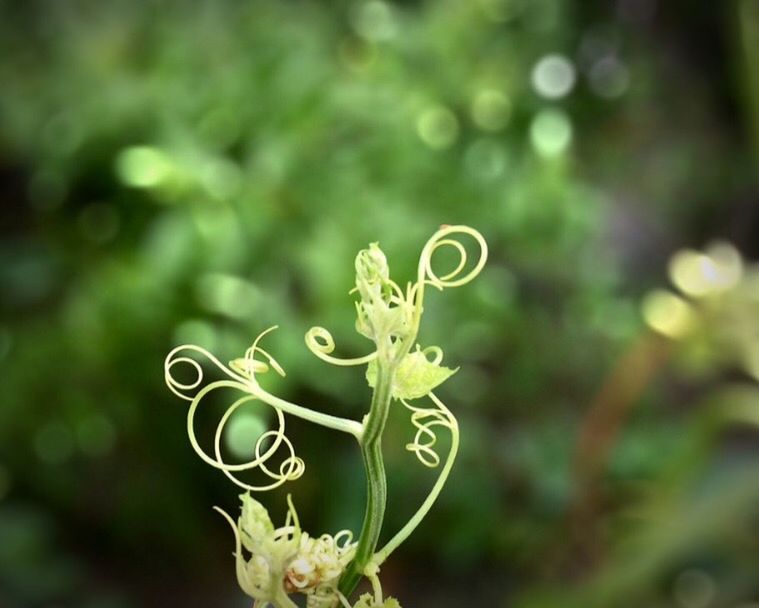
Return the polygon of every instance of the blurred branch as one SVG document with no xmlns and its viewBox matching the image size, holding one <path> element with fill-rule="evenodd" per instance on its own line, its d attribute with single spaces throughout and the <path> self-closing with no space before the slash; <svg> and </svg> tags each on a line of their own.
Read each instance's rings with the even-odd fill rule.
<svg viewBox="0 0 759 608">
<path fill-rule="evenodd" d="M 590 566 L 598 560 L 601 549 L 600 539 L 592 532 L 598 528 L 595 524 L 599 516 L 601 499 L 601 481 L 617 439 L 631 411 L 655 374 L 667 360 L 671 351 L 670 344 L 653 333 L 645 333 L 636 340 L 618 362 L 595 397 L 585 417 L 581 422 L 574 456 L 573 475 L 575 494 L 574 506 L 570 514 L 570 531 L 584 562 L 579 566 Z"/>
<path fill-rule="evenodd" d="M 699 402 L 698 412 L 682 430 L 685 440 L 678 451 L 667 458 L 664 468 L 650 483 L 640 499 L 621 512 L 629 528 L 625 535 L 618 538 L 603 561 L 597 561 L 595 570 L 575 586 L 550 587 L 536 592 L 532 589 L 515 603 L 520 608 L 549 608 L 554 606 L 592 608 L 618 604 L 618 598 L 627 598 L 631 605 L 640 605 L 653 589 L 690 559 L 704 552 L 709 545 L 743 533 L 755 513 L 759 490 L 757 460 L 752 459 L 738 466 L 725 466 L 714 460 L 715 450 L 725 431 L 734 426 L 759 426 L 759 391 L 754 385 L 732 384 L 719 388 Z M 640 340 L 620 362 L 635 360 L 633 353 L 642 351 Z M 737 569 L 726 576 L 741 576 Z M 666 356 L 669 349 L 664 348 L 658 354 Z M 622 366 L 618 366 L 608 385 Z M 743 549 L 749 552 L 753 549 L 749 545 Z M 655 372 L 655 365 L 646 368 Z"/>
</svg>

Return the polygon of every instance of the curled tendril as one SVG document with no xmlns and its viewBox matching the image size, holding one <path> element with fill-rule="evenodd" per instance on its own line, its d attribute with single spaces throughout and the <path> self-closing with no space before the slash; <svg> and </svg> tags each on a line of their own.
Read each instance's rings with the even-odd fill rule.
<svg viewBox="0 0 759 608">
<path fill-rule="evenodd" d="M 418 267 L 417 282 L 408 286 L 407 291 L 407 301 L 414 305 L 414 326 L 417 331 L 423 307 L 424 289 L 425 285 L 429 285 L 439 290 L 447 288 L 462 286 L 473 280 L 481 271 L 487 261 L 488 251 L 487 243 L 482 235 L 476 230 L 467 226 L 457 225 L 455 226 L 443 226 L 426 243 L 420 256 Z M 436 251 L 446 247 L 453 248 L 458 255 L 458 262 L 453 270 L 440 277 L 432 267 L 433 258 Z M 479 255 L 476 261 L 469 271 L 465 272 L 470 260 L 465 246 L 455 238 L 448 238 L 452 235 L 467 235 L 475 241 L 479 249 Z"/>
<path fill-rule="evenodd" d="M 425 283 L 439 288 L 456 287 L 464 285 L 474 279 L 480 272 L 486 263 L 488 250 L 486 242 L 479 232 L 467 226 L 444 226 L 429 239 L 424 248 L 420 257 L 418 273 L 418 280 L 421 284 Z M 435 272 L 432 267 L 432 259 L 436 250 L 445 246 L 454 248 L 460 257 L 455 269 L 440 277 Z M 476 241 L 480 251 L 477 261 L 469 272 L 461 276 L 468 262 L 467 252 L 463 244 L 454 238 L 445 238 L 453 234 L 458 234 L 468 235 Z"/>
<path fill-rule="evenodd" d="M 353 540 L 353 531 L 345 529 L 341 531 L 334 535 L 333 540 L 335 546 L 340 553 L 346 552 L 352 548 L 355 548 L 355 543 Z"/>
<path fill-rule="evenodd" d="M 215 459 L 211 464 L 222 471 L 233 483 L 247 490 L 256 491 L 266 491 L 277 487 L 288 481 L 298 479 L 305 470 L 305 464 L 303 460 L 295 455 L 294 448 L 291 442 L 285 435 L 285 424 L 284 417 L 281 411 L 274 407 L 277 415 L 277 428 L 265 432 L 257 439 L 254 449 L 255 458 L 248 462 L 236 465 L 225 465 L 221 453 L 221 440 L 225 426 L 232 415 L 240 405 L 254 399 L 254 395 L 239 399 L 226 410 L 217 426 L 214 441 L 214 447 Z M 266 475 L 273 480 L 271 484 L 254 486 L 241 481 L 231 472 L 250 470 L 258 468 Z M 273 471 L 266 466 L 267 462 L 283 443 L 289 455 L 280 464 L 278 473 Z M 265 443 L 271 444 L 264 450 Z M 193 442 L 194 448 L 197 442 Z"/>
<path fill-rule="evenodd" d="M 307 346 L 312 353 L 323 361 L 340 366 L 354 366 L 364 364 L 369 362 L 377 357 L 376 351 L 362 357 L 354 358 L 339 358 L 330 355 L 335 349 L 335 342 L 330 332 L 326 329 L 322 327 L 314 326 L 306 333 L 305 340 Z"/>
<path fill-rule="evenodd" d="M 453 432 L 456 427 L 456 422 L 452 415 L 446 408 L 441 408 L 436 402 L 435 407 L 417 407 L 408 403 L 405 399 L 400 399 L 404 406 L 412 412 L 411 421 L 417 430 L 413 441 L 405 446 L 407 450 L 415 454 L 421 463 L 430 468 L 436 468 L 440 463 L 440 457 L 434 449 L 438 439 L 434 427 L 444 427 Z"/>
<path fill-rule="evenodd" d="M 265 350 L 258 345 L 260 341 L 264 336 L 278 328 L 276 325 L 267 329 L 258 335 L 251 347 L 248 348 L 243 359 L 236 359 L 230 362 L 230 367 L 243 375 L 247 379 L 253 380 L 256 373 L 265 373 L 271 366 L 280 376 L 285 377 L 286 375 L 283 369 L 276 360 Z M 268 365 L 254 358 L 258 352 L 268 361 Z"/>
<path fill-rule="evenodd" d="M 278 407 L 260 387 L 256 380 L 256 373 L 264 373 L 271 368 L 284 377 L 285 372 L 273 357 L 258 345 L 261 338 L 277 327 L 272 327 L 261 333 L 246 352 L 244 358 L 232 361 L 227 367 L 206 349 L 193 345 L 183 345 L 172 350 L 167 357 L 164 366 L 166 384 L 175 395 L 190 402 L 187 417 L 187 432 L 192 447 L 202 460 L 221 471 L 237 485 L 247 490 L 262 491 L 273 489 L 288 481 L 295 480 L 303 474 L 305 467 L 303 460 L 296 456 L 292 442 L 285 436 L 285 419 L 282 407 Z M 234 412 L 242 405 L 252 401 L 263 401 L 274 410 L 276 419 L 275 428 L 265 432 L 255 441 L 253 458 L 245 462 L 232 464 L 226 462 L 221 455 L 221 439 L 227 424 Z M 210 454 L 200 446 L 195 433 L 195 414 L 204 398 L 218 389 L 233 389 L 246 394 L 238 398 L 223 414 L 217 426 L 214 441 L 214 455 Z M 203 365 L 190 355 L 201 355 L 231 379 L 215 381 L 196 391 L 204 383 Z M 234 474 L 257 469 L 273 481 L 260 485 L 253 485 L 243 482 Z M 186 366 L 192 375 L 190 381 L 180 381 L 174 376 L 177 366 Z M 277 468 L 273 469 L 267 463 L 283 448 L 286 454 Z M 256 359 L 256 355 L 261 355 L 267 362 Z"/>
<path fill-rule="evenodd" d="M 438 365 L 442 362 L 443 356 L 443 352 L 441 348 L 437 346 L 428 346 L 421 351 L 432 365 Z M 429 355 L 431 354 L 434 356 L 430 359 Z"/>
<path fill-rule="evenodd" d="M 214 356 L 204 348 L 194 345 L 183 345 L 175 348 L 168 354 L 164 364 L 165 380 L 168 387 L 176 396 L 188 401 L 192 401 L 195 395 L 190 393 L 199 387 L 203 383 L 204 377 L 202 365 L 188 354 L 197 353 L 205 357 L 226 375 L 237 381 L 245 381 L 244 377 L 226 367 Z M 194 380 L 187 382 L 182 382 L 173 377 L 173 369 L 178 366 L 187 365 L 195 376 Z"/>
</svg>

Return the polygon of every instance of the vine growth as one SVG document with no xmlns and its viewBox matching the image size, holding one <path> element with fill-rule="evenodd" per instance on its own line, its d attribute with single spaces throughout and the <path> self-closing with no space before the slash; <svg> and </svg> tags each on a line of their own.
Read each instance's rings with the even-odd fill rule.
<svg viewBox="0 0 759 608">
<path fill-rule="evenodd" d="M 391 279 L 385 255 L 376 243 L 359 252 L 356 259 L 356 330 L 374 343 L 372 351 L 357 359 L 336 357 L 334 339 L 327 329 L 315 326 L 304 337 L 310 351 L 324 362 L 341 366 L 365 366 L 367 382 L 373 390 L 370 407 L 361 421 L 330 415 L 280 398 L 260 386 L 259 377 L 272 370 L 284 377 L 284 369 L 260 343 L 276 326 L 263 331 L 242 356 L 226 365 L 205 349 L 194 345 L 177 346 L 165 360 L 165 380 L 172 393 L 189 402 L 186 427 L 190 443 L 201 459 L 226 475 L 232 482 L 244 490 L 240 515 L 236 520 L 219 509 L 234 531 L 237 579 L 243 591 L 254 600 L 254 608 L 297 608 L 292 594 L 305 594 L 307 608 L 399 608 L 397 600 L 384 597 L 379 576 L 381 566 L 418 526 L 440 494 L 452 468 L 460 442 L 457 419 L 433 391 L 457 370 L 442 366 L 443 352 L 439 346 L 422 347 L 417 341 L 427 286 L 440 290 L 466 284 L 479 274 L 487 260 L 487 244 L 479 232 L 467 226 L 442 226 L 428 241 L 420 254 L 416 282 L 409 282 L 404 289 Z M 331 430 L 346 433 L 356 438 L 363 459 L 367 485 L 366 511 L 357 539 L 349 530 L 313 537 L 301 529 L 296 509 L 288 495 L 288 511 L 283 526 L 275 527 L 265 507 L 250 494 L 270 490 L 302 476 L 306 467 L 286 433 L 286 416 L 294 416 Z M 387 486 L 381 442 L 391 404 L 395 401 L 407 409 L 416 434 L 406 448 L 425 466 L 440 471 L 428 495 L 405 525 L 378 549 L 387 500 Z M 228 422 L 241 405 L 258 400 L 274 410 L 275 425 L 257 438 L 250 461 L 239 463 L 226 462 L 222 453 L 222 438 Z M 227 408 L 216 427 L 212 452 L 202 448 L 195 433 L 195 415 L 201 403 L 220 390 L 235 390 L 240 396 Z M 433 270 L 433 257 L 440 248 L 448 248 L 457 255 L 456 267 L 441 276 Z M 450 446 L 443 460 L 436 450 L 437 432 L 442 428 L 451 434 Z M 373 589 L 351 605 L 350 597 L 362 576 L 369 579 Z M 223 378 L 204 385 L 204 370 L 198 358 L 218 369 Z M 264 481 L 254 485 L 243 480 L 239 474 L 254 470 L 261 472 Z M 182 367 L 189 371 L 190 380 L 178 380 L 175 370 Z M 474 260 L 467 254 L 466 240 L 477 250 Z"/>
</svg>

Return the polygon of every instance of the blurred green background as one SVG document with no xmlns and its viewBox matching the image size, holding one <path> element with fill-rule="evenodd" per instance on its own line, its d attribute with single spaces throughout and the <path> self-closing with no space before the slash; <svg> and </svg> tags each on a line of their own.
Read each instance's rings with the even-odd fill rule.
<svg viewBox="0 0 759 608">
<path fill-rule="evenodd" d="M 463 447 L 450 482 L 428 519 L 383 569 L 384 586 L 407 606 L 757 608 L 759 596 L 759 274 L 750 264 L 759 254 L 759 0 L 713 2 L 685 0 L 193 1 L 2 1 L 0 7 L 0 607 L 76 607 L 91 608 L 249 606 L 235 582 L 230 531 L 210 506 L 237 509 L 237 489 L 193 454 L 184 434 L 186 407 L 163 386 L 163 358 L 174 345 L 189 341 L 210 349 L 224 361 L 240 356 L 261 329 L 280 324 L 266 345 L 288 371 L 287 379 L 265 377 L 268 390 L 358 420 L 370 393 L 361 371 L 330 368 L 308 353 L 302 337 L 312 324 L 331 328 L 342 353 L 361 355 L 369 344 L 353 330 L 353 255 L 370 241 L 380 241 L 399 283 L 411 278 L 422 243 L 442 224 L 464 223 L 482 230 L 492 249 L 490 262 L 478 280 L 462 289 L 431 294 L 420 339 L 444 347 L 447 364 L 462 368 L 439 392 L 461 421 Z M 308 465 L 304 478 L 264 498 L 279 522 L 286 491 L 292 492 L 306 530 L 317 532 L 359 527 L 365 487 L 358 449 L 351 441 L 293 421 L 291 437 Z M 392 413 L 385 448 L 390 478 L 388 529 L 398 528 L 421 500 L 433 476 L 402 448 L 413 434 L 405 412 Z M 237 426 L 237 443 L 257 426 L 250 418 Z"/>
</svg>

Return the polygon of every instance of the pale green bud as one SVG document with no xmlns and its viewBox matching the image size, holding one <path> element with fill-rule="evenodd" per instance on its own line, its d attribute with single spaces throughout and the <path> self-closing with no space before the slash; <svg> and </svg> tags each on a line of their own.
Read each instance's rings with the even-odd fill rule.
<svg viewBox="0 0 759 608">
<path fill-rule="evenodd" d="M 402 337 L 406 334 L 412 313 L 409 306 L 398 292 L 398 287 L 389 279 L 389 269 L 385 255 L 376 243 L 371 243 L 369 248 L 360 251 L 356 258 L 356 286 L 361 298 L 357 305 L 357 317 L 356 328 L 358 332 L 379 344 L 389 337 Z"/>
<path fill-rule="evenodd" d="M 380 283 L 389 279 L 389 269 L 386 257 L 384 253 L 376 242 L 370 244 L 368 249 L 360 250 L 355 259 L 356 277 L 356 282 L 360 290 L 362 282 L 371 284 Z"/>
<path fill-rule="evenodd" d="M 237 546 L 236 555 L 236 566 L 238 581 L 243 591 L 253 598 L 264 602 L 296 592 L 308 595 L 317 594 L 320 599 L 309 600 L 309 606 L 333 606 L 337 598 L 337 584 L 342 573 L 355 554 L 356 543 L 337 543 L 336 537 L 326 534 L 314 539 L 301 530 L 293 504 L 288 497 L 289 515 L 284 526 L 275 528 L 264 506 L 247 494 L 242 494 L 241 514 L 236 525 L 228 518 L 235 528 Z M 242 546 L 251 554 L 249 558 L 243 557 Z M 343 538 L 350 533 L 344 531 L 337 535 Z"/>
<path fill-rule="evenodd" d="M 354 547 L 342 548 L 337 546 L 333 537 L 326 534 L 318 538 L 311 538 L 308 534 L 303 533 L 297 554 L 286 570 L 286 588 L 290 591 L 297 591 L 308 593 L 323 585 L 336 585 L 341 574 L 356 552 Z"/>
</svg>

